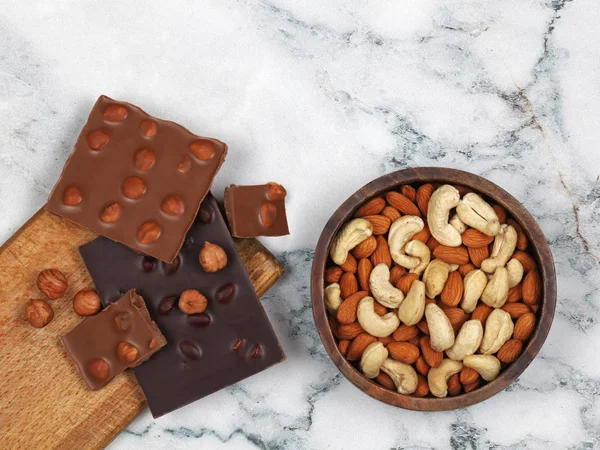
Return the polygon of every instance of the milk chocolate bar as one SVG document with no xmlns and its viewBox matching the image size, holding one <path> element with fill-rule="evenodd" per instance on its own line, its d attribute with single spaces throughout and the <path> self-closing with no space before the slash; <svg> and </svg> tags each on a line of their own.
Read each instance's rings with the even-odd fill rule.
<svg viewBox="0 0 600 450">
<path fill-rule="evenodd" d="M 123 246 L 102 237 L 80 247 L 80 252 L 104 305 L 119 297 L 122 289 L 136 288 L 144 297 L 150 313 L 168 340 L 166 347 L 144 364 L 135 369 L 135 375 L 147 399 L 152 415 L 158 417 L 259 372 L 283 360 L 285 357 L 262 306 L 256 294 L 214 197 L 208 194 L 178 256 L 172 264 L 166 264 L 150 257 L 138 254 Z M 225 266 L 216 272 L 205 272 L 199 260 L 199 255 L 206 242 L 223 249 L 227 258 Z M 190 288 L 199 291 L 208 301 L 204 312 L 189 315 L 179 309 L 178 302 L 181 293 Z"/>
<path fill-rule="evenodd" d="M 218 140 L 195 135 L 177 124 L 152 117 L 136 106 L 101 96 L 94 106 L 57 183 L 48 200 L 47 209 L 51 212 L 67 218 L 98 233 L 133 249 L 167 262 L 172 262 L 179 250 L 217 171 L 223 162 L 228 146 Z"/>
<path fill-rule="evenodd" d="M 103 387 L 118 374 L 130 367 L 134 367 L 147 360 L 156 352 L 166 345 L 166 340 L 156 325 L 151 319 L 142 297 L 136 294 L 136 290 L 130 290 L 117 301 L 111 304 L 99 313 L 86 319 L 62 338 L 62 342 L 72 360 L 76 365 L 81 376 L 91 390 L 97 390 Z"/>
<path fill-rule="evenodd" d="M 276 183 L 267 183 L 266 185 L 244 186 L 232 185 L 225 189 L 225 199 L 224 204 L 230 228 L 233 236 L 241 238 L 248 238 L 260 236 L 280 236 L 289 234 L 285 206 L 286 190 L 280 185 Z"/>
</svg>

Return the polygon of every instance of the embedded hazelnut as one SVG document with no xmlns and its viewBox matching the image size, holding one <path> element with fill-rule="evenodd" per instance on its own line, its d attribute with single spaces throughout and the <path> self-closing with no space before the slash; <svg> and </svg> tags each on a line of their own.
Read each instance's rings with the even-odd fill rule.
<svg viewBox="0 0 600 450">
<path fill-rule="evenodd" d="M 187 314 L 197 314 L 202 313 L 206 310 L 207 304 L 207 298 L 198 291 L 193 289 L 183 291 L 179 299 L 178 306 L 181 311 Z"/>
<path fill-rule="evenodd" d="M 127 110 L 123 105 L 110 105 L 105 108 L 104 113 L 104 119 L 110 121 L 120 121 L 124 120 L 127 116 Z"/>
<path fill-rule="evenodd" d="M 154 136 L 157 132 L 157 128 L 158 128 L 156 123 L 150 120 L 143 120 L 140 124 L 140 130 L 142 134 L 146 137 L 150 137 Z"/>
<path fill-rule="evenodd" d="M 214 219 L 214 213 L 212 209 L 206 206 L 202 205 L 200 209 L 200 211 L 198 215 L 200 222 L 204 223 L 205 224 L 210 224 Z"/>
<path fill-rule="evenodd" d="M 125 341 L 121 341 L 117 347 L 117 354 L 120 360 L 130 363 L 134 362 L 139 356 L 139 350 L 133 345 Z"/>
<path fill-rule="evenodd" d="M 180 350 L 187 358 L 197 360 L 201 358 L 202 352 L 200 348 L 192 341 L 187 340 L 180 342 L 179 347 Z"/>
<path fill-rule="evenodd" d="M 224 250 L 219 246 L 211 243 L 207 241 L 201 250 L 199 258 L 201 266 L 202 266 L 205 272 L 212 273 L 216 272 L 224 268 L 227 264 L 227 256 Z"/>
<path fill-rule="evenodd" d="M 261 207 L 260 212 L 260 217 L 261 221 L 266 228 L 270 228 L 275 221 L 277 213 L 277 208 L 273 203 L 269 202 L 264 202 Z"/>
<path fill-rule="evenodd" d="M 144 182 L 138 177 L 133 176 L 126 179 L 122 187 L 123 193 L 127 198 L 132 199 L 136 199 L 142 196 L 146 191 L 146 186 Z"/>
<path fill-rule="evenodd" d="M 87 142 L 90 148 L 94 150 L 98 150 L 102 148 L 109 141 L 109 137 L 104 131 L 100 130 L 96 130 L 88 134 L 87 138 Z"/>
<path fill-rule="evenodd" d="M 63 203 L 68 206 L 75 206 L 79 204 L 82 200 L 82 196 L 81 192 L 77 187 L 73 186 L 69 186 L 64 193 L 63 199 Z"/>
<path fill-rule="evenodd" d="M 236 351 L 245 343 L 245 339 L 239 338 L 233 346 L 232 348 L 235 352 Z"/>
<path fill-rule="evenodd" d="M 162 299 L 158 307 L 158 310 L 159 314 L 164 315 L 169 314 L 172 310 L 177 299 L 177 296 L 172 295 L 174 296 L 167 296 Z"/>
<path fill-rule="evenodd" d="M 144 222 L 138 229 L 137 236 L 137 240 L 142 244 L 148 244 L 158 239 L 161 233 L 161 229 L 159 225 L 153 222 Z"/>
<path fill-rule="evenodd" d="M 161 207 L 162 211 L 169 215 L 175 216 L 179 216 L 183 214 L 185 210 L 184 203 L 180 196 L 176 195 L 169 195 L 162 201 Z"/>
<path fill-rule="evenodd" d="M 73 300 L 73 307 L 76 313 L 81 316 L 90 316 L 95 314 L 99 311 L 101 307 L 101 303 L 99 295 L 94 290 L 86 289 L 81 289 L 75 296 Z"/>
<path fill-rule="evenodd" d="M 192 154 L 198 159 L 202 161 L 206 161 L 212 158 L 214 153 L 214 149 L 212 143 L 208 141 L 204 140 L 198 140 L 191 143 L 189 147 Z"/>
<path fill-rule="evenodd" d="M 178 165 L 177 170 L 182 173 L 188 173 L 192 166 L 192 161 L 190 157 L 189 156 L 185 156 Z"/>
<path fill-rule="evenodd" d="M 142 171 L 148 170 L 155 164 L 156 158 L 153 152 L 146 148 L 137 151 L 135 155 L 135 164 L 136 168 Z"/>
<path fill-rule="evenodd" d="M 117 221 L 120 218 L 122 207 L 116 202 L 106 207 L 101 213 L 99 218 L 106 223 L 112 223 Z"/>
<path fill-rule="evenodd" d="M 67 278 L 57 269 L 44 269 L 38 276 L 37 281 L 37 285 L 41 292 L 49 298 L 53 300 L 60 298 L 64 293 L 68 286 Z"/>
<path fill-rule="evenodd" d="M 216 300 L 222 303 L 226 303 L 230 301 L 233 297 L 235 293 L 236 289 L 235 285 L 231 283 L 227 283 L 218 289 L 215 296 Z"/>
<path fill-rule="evenodd" d="M 87 367 L 89 374 L 95 378 L 100 381 L 104 381 L 108 379 L 109 375 L 109 367 L 107 362 L 101 359 L 95 359 L 90 362 Z"/>
<path fill-rule="evenodd" d="M 156 348 L 157 347 L 157 343 L 155 338 L 152 338 L 148 345 L 149 349 L 152 350 Z"/>
<path fill-rule="evenodd" d="M 267 195 L 270 200 L 275 201 L 283 199 L 286 197 L 287 193 L 285 189 L 282 185 L 270 181 L 267 185 Z"/>
<path fill-rule="evenodd" d="M 32 299 L 30 303 L 26 309 L 26 320 L 34 327 L 38 328 L 42 328 L 52 321 L 54 314 L 53 310 L 49 303 L 44 300 L 40 299 Z"/>
<path fill-rule="evenodd" d="M 115 315 L 114 318 L 115 323 L 118 329 L 122 331 L 126 331 L 130 328 L 131 324 L 131 314 L 128 312 L 124 311 Z"/>
</svg>

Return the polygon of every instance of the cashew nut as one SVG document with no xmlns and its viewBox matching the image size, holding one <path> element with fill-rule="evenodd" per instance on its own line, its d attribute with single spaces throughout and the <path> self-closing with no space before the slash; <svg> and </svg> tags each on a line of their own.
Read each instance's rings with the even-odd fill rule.
<svg viewBox="0 0 600 450">
<path fill-rule="evenodd" d="M 441 293 L 448 278 L 451 267 L 446 263 L 437 259 L 435 259 L 429 263 L 423 274 L 422 279 L 426 286 L 426 293 L 429 298 L 434 298 Z"/>
<path fill-rule="evenodd" d="M 507 340 L 509 340 L 513 333 L 514 325 L 510 316 L 507 312 L 501 309 L 495 309 L 490 314 L 486 321 L 484 335 L 478 352 L 485 354 L 493 354 L 497 352 Z"/>
<path fill-rule="evenodd" d="M 463 361 L 464 366 L 471 368 L 478 372 L 485 381 L 491 381 L 498 377 L 501 367 L 499 359 L 492 355 L 471 355 L 465 357 Z"/>
<path fill-rule="evenodd" d="M 464 287 L 463 296 L 460 306 L 467 313 L 472 313 L 476 307 L 477 303 L 481 296 L 488 282 L 486 275 L 483 271 L 477 269 L 469 272 L 464 278 L 463 283 Z"/>
<path fill-rule="evenodd" d="M 436 351 L 442 352 L 452 347 L 455 341 L 454 331 L 451 323 L 449 319 L 440 307 L 439 307 L 434 303 L 428 303 L 425 308 L 425 315 L 430 335 L 430 346 Z"/>
<path fill-rule="evenodd" d="M 379 316 L 374 310 L 374 301 L 372 297 L 364 297 L 359 303 L 357 311 L 357 315 L 358 321 L 362 328 L 368 333 L 376 337 L 386 337 L 390 335 L 399 327 L 400 323 L 399 319 L 394 311 L 387 313 L 383 316 Z"/>
<path fill-rule="evenodd" d="M 518 285 L 521 281 L 524 273 L 524 269 L 520 261 L 514 258 L 507 263 L 506 268 L 508 272 L 508 285 L 510 289 Z"/>
<path fill-rule="evenodd" d="M 382 343 L 377 341 L 368 345 L 363 352 L 360 363 L 360 367 L 363 373 L 366 377 L 371 379 L 376 377 L 379 375 L 380 369 L 383 363 L 388 357 L 388 351 Z"/>
<path fill-rule="evenodd" d="M 481 269 L 489 273 L 493 273 L 497 267 L 504 267 L 512 256 L 516 247 L 518 237 L 515 228 L 510 225 L 503 224 L 499 233 L 495 238 L 492 250 L 490 257 L 481 262 Z"/>
<path fill-rule="evenodd" d="M 500 230 L 500 223 L 497 215 L 493 208 L 478 195 L 474 193 L 467 193 L 460 201 L 456 208 L 457 214 L 461 221 L 470 226 L 489 236 L 496 236 Z"/>
<path fill-rule="evenodd" d="M 408 215 L 401 217 L 393 222 L 390 227 L 388 237 L 388 243 L 392 259 L 398 264 L 408 269 L 412 269 L 418 266 L 422 262 L 419 258 L 406 255 L 404 248 L 406 244 L 413 236 L 424 228 L 424 222 L 420 217 Z"/>
<path fill-rule="evenodd" d="M 451 185 L 443 185 L 433 192 L 428 205 L 427 218 L 428 224 L 432 235 L 440 244 L 452 247 L 456 247 L 462 244 L 461 234 L 449 223 L 449 212 L 459 204 L 460 196 L 459 191 Z"/>
<path fill-rule="evenodd" d="M 390 358 L 388 358 L 383 363 L 380 369 L 391 377 L 399 393 L 408 395 L 414 393 L 417 387 L 418 381 L 418 377 L 416 371 L 412 366 Z"/>
<path fill-rule="evenodd" d="M 464 323 L 456 337 L 454 345 L 446 351 L 447 356 L 452 359 L 458 361 L 463 360 L 466 356 L 474 354 L 480 346 L 483 336 L 483 326 L 479 320 L 469 320 Z"/>
<path fill-rule="evenodd" d="M 460 219 L 457 214 L 454 214 L 449 221 L 450 225 L 452 225 L 461 235 L 466 231 L 467 227 Z"/>
<path fill-rule="evenodd" d="M 441 364 L 436 368 L 431 368 L 428 373 L 428 381 L 429 389 L 432 395 L 442 398 L 447 396 L 448 385 L 447 384 L 448 379 L 453 375 L 460 372 L 464 366 L 461 362 L 452 360 L 447 358 L 442 360 Z"/>
<path fill-rule="evenodd" d="M 420 241 L 416 240 L 412 240 L 406 244 L 405 249 L 405 253 L 411 256 L 419 258 L 419 264 L 415 267 L 410 270 L 411 273 L 415 273 L 419 275 L 426 269 L 430 261 L 431 256 L 431 252 L 429 248 L 426 244 Z"/>
<path fill-rule="evenodd" d="M 332 283 L 325 288 L 325 301 L 327 309 L 334 315 L 342 302 L 341 295 L 341 291 L 340 287 L 338 283 Z"/>
<path fill-rule="evenodd" d="M 495 308 L 501 308 L 505 303 L 508 297 L 509 286 L 508 271 L 505 267 L 499 267 L 495 270 L 494 274 L 487 284 L 482 294 L 481 299 L 485 304 Z"/>
<path fill-rule="evenodd" d="M 371 272 L 369 279 L 369 285 L 374 298 L 381 304 L 392 309 L 397 308 L 402 302 L 404 298 L 404 294 L 401 290 L 396 288 L 389 282 L 390 276 L 390 271 L 387 265 L 382 263 L 377 265 Z"/>
<path fill-rule="evenodd" d="M 409 292 L 398 310 L 398 316 L 401 322 L 409 326 L 417 324 L 422 319 L 425 309 L 425 285 L 422 281 L 416 280 L 412 282 Z"/>
<path fill-rule="evenodd" d="M 341 265 L 345 263 L 349 251 L 371 236 L 373 229 L 371 224 L 368 220 L 360 218 L 352 220 L 345 225 L 333 240 L 330 250 L 330 254 L 331 258 L 335 264 Z"/>
</svg>

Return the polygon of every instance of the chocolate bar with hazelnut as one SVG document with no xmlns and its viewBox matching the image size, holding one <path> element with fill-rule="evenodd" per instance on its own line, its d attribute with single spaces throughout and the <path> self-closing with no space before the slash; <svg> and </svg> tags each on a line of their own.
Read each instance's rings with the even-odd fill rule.
<svg viewBox="0 0 600 450">
<path fill-rule="evenodd" d="M 271 182 L 265 185 L 243 186 L 231 185 L 225 189 L 224 205 L 232 235 L 239 238 L 248 238 L 260 236 L 281 236 L 289 234 L 285 206 L 286 189 L 279 184 Z"/>
<path fill-rule="evenodd" d="M 91 390 L 101 389 L 117 375 L 128 368 L 136 366 L 147 360 L 155 353 L 166 345 L 166 340 L 156 324 L 150 317 L 143 298 L 133 289 L 126 293 L 99 313 L 86 319 L 62 338 L 62 342 L 68 354 L 75 364 L 81 376 Z"/>
<path fill-rule="evenodd" d="M 178 252 L 203 200 L 210 188 L 213 179 L 224 160 L 228 145 L 215 139 L 198 136 L 177 124 L 152 117 L 136 106 L 101 96 L 94 106 L 57 183 L 48 199 L 47 210 L 71 220 L 124 245 L 167 262 L 172 262 Z"/>
<path fill-rule="evenodd" d="M 172 264 L 167 264 L 150 257 L 138 254 L 123 246 L 101 237 L 80 247 L 81 254 L 103 303 L 108 304 L 119 296 L 120 290 L 135 287 L 145 300 L 150 313 L 168 340 L 166 347 L 144 364 L 134 369 L 136 377 L 146 397 L 152 416 L 158 417 L 257 373 L 282 361 L 285 357 L 244 266 L 215 199 L 209 194 L 206 198 L 178 256 Z"/>
</svg>

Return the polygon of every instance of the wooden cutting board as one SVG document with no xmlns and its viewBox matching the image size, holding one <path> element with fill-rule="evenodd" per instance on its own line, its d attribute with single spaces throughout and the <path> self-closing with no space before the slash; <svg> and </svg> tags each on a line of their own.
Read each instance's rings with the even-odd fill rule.
<svg viewBox="0 0 600 450">
<path fill-rule="evenodd" d="M 95 238 L 96 234 L 73 223 L 51 214 L 42 209 L 0 248 L 0 449 L 20 449 L 65 448 L 82 449 L 104 447 L 145 407 L 145 399 L 131 371 L 118 376 L 105 388 L 99 391 L 89 391 L 78 375 L 75 366 L 68 358 L 59 338 L 83 320 L 72 310 L 72 298 L 81 288 L 94 286 L 78 252 L 79 246 Z M 37 273 L 46 268 L 56 268 L 62 271 L 70 283 L 64 297 L 51 302 L 55 312 L 54 320 L 43 329 L 32 328 L 23 317 L 29 298 L 43 298 L 36 285 Z M 258 295 L 265 293 L 283 274 L 283 266 L 255 239 L 236 240 L 237 248 Z"/>
</svg>

